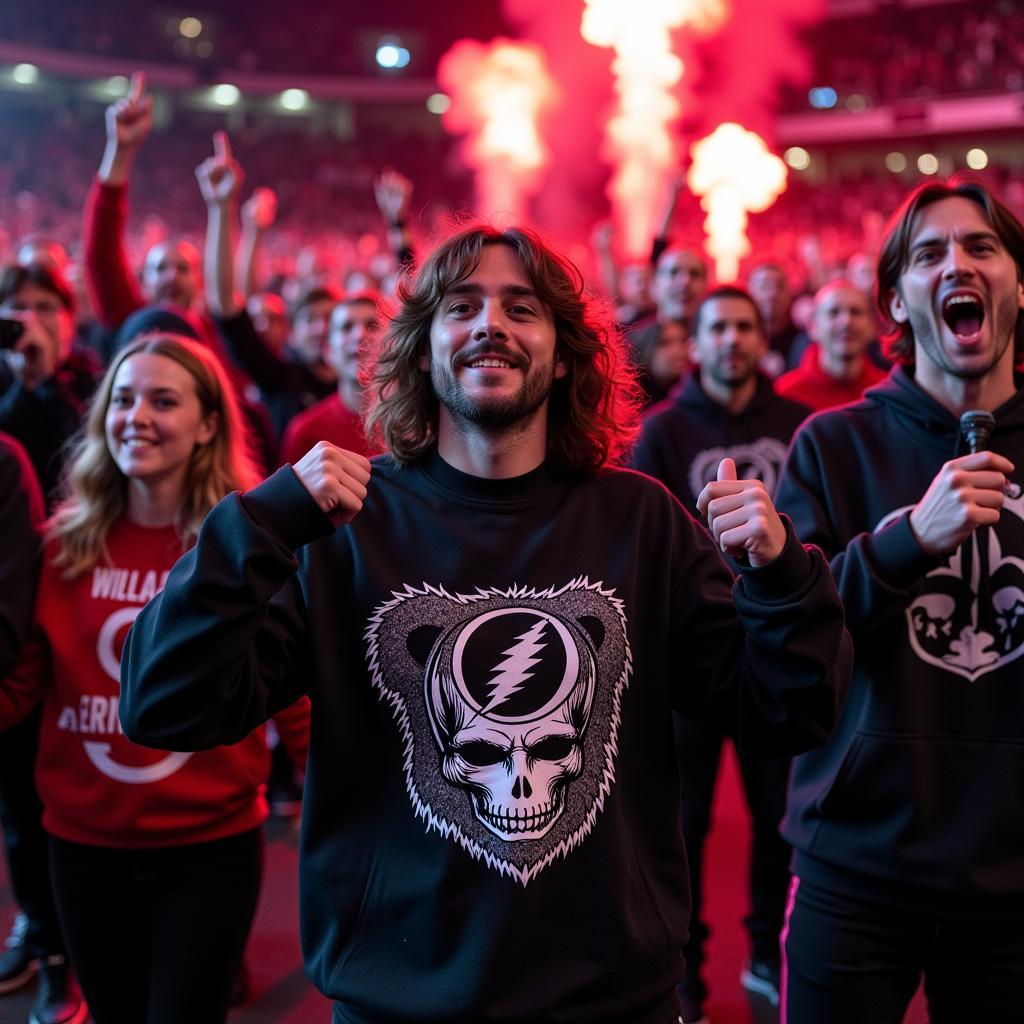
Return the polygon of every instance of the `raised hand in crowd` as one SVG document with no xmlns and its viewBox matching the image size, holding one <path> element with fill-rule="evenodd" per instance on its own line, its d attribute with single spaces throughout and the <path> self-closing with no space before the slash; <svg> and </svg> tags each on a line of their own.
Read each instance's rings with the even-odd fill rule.
<svg viewBox="0 0 1024 1024">
<path fill-rule="evenodd" d="M 277 195 L 271 187 L 262 186 L 255 189 L 249 199 L 241 205 L 241 230 L 236 261 L 236 279 L 239 287 L 247 299 L 259 290 L 256 277 L 259 242 L 264 232 L 274 224 L 277 216 Z"/>
<path fill-rule="evenodd" d="M 735 461 L 729 457 L 720 462 L 716 481 L 707 484 L 698 496 L 697 507 L 701 514 L 707 517 L 709 529 L 723 552 L 735 559 L 747 558 L 752 566 L 766 565 L 780 554 L 786 542 L 786 530 L 762 481 L 755 479 L 738 481 Z"/>
<path fill-rule="evenodd" d="M 127 179 L 136 154 L 150 133 L 153 124 L 152 97 L 146 94 L 144 72 L 136 71 L 132 75 L 128 94 L 107 108 L 105 117 L 107 142 L 98 174 L 100 181 L 106 184 L 123 184 Z"/>
<path fill-rule="evenodd" d="M 272 188 L 261 186 L 255 190 L 248 200 L 241 206 L 241 216 L 243 228 L 248 228 L 254 231 L 263 231 L 273 226 L 277 215 L 277 196 Z"/>
<path fill-rule="evenodd" d="M 196 175 L 202 196 L 208 207 L 212 205 L 226 207 L 237 203 L 244 174 L 240 165 L 234 158 L 226 131 L 218 131 L 213 134 L 214 155 L 203 161 L 196 169 Z"/>
<path fill-rule="evenodd" d="M 408 219 L 413 187 L 412 181 L 393 168 L 385 167 L 374 182 L 374 192 L 377 204 L 387 228 L 387 238 L 389 246 L 398 258 L 400 263 L 410 262 L 413 254 L 412 240 L 408 230 Z"/>
<path fill-rule="evenodd" d="M 201 194 L 207 207 L 208 225 L 204 257 L 204 271 L 207 305 L 215 316 L 232 316 L 240 309 L 243 300 L 235 295 L 233 262 L 234 256 L 233 234 L 244 171 L 233 155 L 229 138 L 226 132 L 218 131 L 213 134 L 214 154 L 203 161 L 195 171 Z"/>
</svg>

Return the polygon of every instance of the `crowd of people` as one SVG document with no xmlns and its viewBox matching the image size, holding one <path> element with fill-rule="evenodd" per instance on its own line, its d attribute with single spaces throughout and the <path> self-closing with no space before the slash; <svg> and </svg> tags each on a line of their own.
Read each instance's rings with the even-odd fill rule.
<svg viewBox="0 0 1024 1024">
<path fill-rule="evenodd" d="M 0 994 L 39 976 L 34 1024 L 224 1022 L 259 894 L 270 722 L 305 777 L 301 864 L 304 953 L 312 981 L 335 1002 L 335 1023 L 573 1021 L 700 1024 L 709 1014 L 702 856 L 723 742 L 736 742 L 753 823 L 745 990 L 789 1024 L 899 1019 L 922 976 L 935 1020 L 1012 1021 L 1024 1003 L 1019 812 L 1020 704 L 1013 663 L 1024 647 L 1018 382 L 1024 300 L 1024 228 L 978 183 L 931 183 L 914 192 L 887 227 L 858 225 L 855 246 L 803 245 L 800 272 L 774 248 L 757 246 L 742 283 L 714 285 L 703 253 L 685 244 L 686 202 L 653 241 L 649 260 L 619 265 L 608 229 L 595 231 L 592 282 L 531 230 L 465 226 L 426 252 L 413 229 L 412 180 L 378 167 L 358 216 L 380 241 L 353 265 L 321 261 L 315 248 L 278 265 L 272 257 L 273 177 L 246 196 L 246 172 L 225 131 L 155 206 L 173 232 L 139 233 L 138 170 L 181 160 L 153 149 L 153 104 L 141 75 L 107 112 L 100 167 L 82 184 L 80 241 L 12 226 L 9 262 L 0 277 L 0 519 L 12 539 L 0 563 L 0 817 L 18 914 L 0 959 Z M 993 450 L 960 436 L 961 412 L 989 412 Z M 197 196 L 204 224 L 175 224 L 186 188 Z"/>
<path fill-rule="evenodd" d="M 807 30 L 808 49 L 814 56 L 814 84 L 834 87 L 841 104 L 854 95 L 868 105 L 989 93 L 1020 92 L 1024 87 L 1024 10 L 1016 3 L 982 4 L 957 2 L 925 5 L 880 4 L 874 13 L 830 19 Z M 807 93 L 794 91 L 789 101 L 793 109 L 807 109 Z"/>
</svg>

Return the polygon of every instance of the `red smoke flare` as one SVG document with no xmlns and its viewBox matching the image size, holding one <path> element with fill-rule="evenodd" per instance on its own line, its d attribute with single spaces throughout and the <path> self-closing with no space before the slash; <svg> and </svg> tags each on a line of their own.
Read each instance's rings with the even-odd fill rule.
<svg viewBox="0 0 1024 1024">
<path fill-rule="evenodd" d="M 787 169 L 783 161 L 769 152 L 762 138 L 734 123 L 725 123 L 718 126 L 712 134 L 691 146 L 692 163 L 687 176 L 687 184 L 694 194 L 701 196 L 701 206 L 706 211 L 705 228 L 707 236 L 706 250 L 715 260 L 717 280 L 721 283 L 735 281 L 741 260 L 751 249 L 746 234 L 749 212 L 759 212 L 768 208 L 786 188 Z"/>
<path fill-rule="evenodd" d="M 537 126 L 542 114 L 555 100 L 556 90 L 540 47 L 499 38 L 488 44 L 466 39 L 457 41 L 441 59 L 438 70 L 438 81 L 451 98 L 451 105 L 443 116 L 444 127 L 452 133 L 468 135 L 463 146 L 463 158 L 476 172 L 477 211 L 486 218 L 520 222 L 525 218 L 529 197 L 539 188 L 549 156 Z"/>
<path fill-rule="evenodd" d="M 682 110 L 674 92 L 685 71 L 683 61 L 673 52 L 671 32 L 685 25 L 708 32 L 723 21 L 727 12 L 726 0 L 587 0 L 580 30 L 583 38 L 597 46 L 613 48 L 616 55 L 612 65 L 618 104 L 606 127 L 607 148 L 615 169 L 608 190 L 626 253 L 636 257 L 649 250 L 655 220 L 667 183 L 678 167 L 679 151 L 672 129 Z"/>
</svg>

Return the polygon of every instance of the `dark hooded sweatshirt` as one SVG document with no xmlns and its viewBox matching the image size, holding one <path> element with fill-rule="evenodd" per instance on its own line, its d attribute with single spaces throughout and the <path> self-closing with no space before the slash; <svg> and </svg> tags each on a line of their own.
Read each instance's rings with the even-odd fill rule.
<svg viewBox="0 0 1024 1024">
<path fill-rule="evenodd" d="M 632 466 L 664 482 L 671 492 L 692 512 L 699 494 L 707 482 L 715 480 L 719 462 L 725 457 L 734 458 L 740 479 L 756 478 L 762 480 L 771 495 L 775 491 L 779 472 L 793 433 L 811 411 L 807 406 L 776 395 L 769 380 L 759 374 L 755 394 L 743 411 L 735 414 L 709 397 L 700 385 L 698 372 L 687 379 L 675 395 L 652 409 L 645 417 L 642 438 L 633 455 Z"/>
<path fill-rule="evenodd" d="M 837 730 L 827 746 L 795 760 L 783 833 L 795 848 L 795 873 L 850 895 L 964 916 L 1020 916 L 1024 910 L 1024 592 L 1024 397 L 1019 393 L 994 412 L 996 424 L 989 446 L 1016 465 L 998 526 L 976 530 L 952 555 L 933 557 L 923 551 L 909 525 L 909 515 L 945 462 L 968 451 L 955 416 L 926 394 L 903 368 L 898 368 L 859 402 L 813 416 L 797 433 L 780 482 L 777 506 L 792 517 L 799 538 L 825 550 L 842 596 L 855 646 L 854 681 Z"/>
</svg>

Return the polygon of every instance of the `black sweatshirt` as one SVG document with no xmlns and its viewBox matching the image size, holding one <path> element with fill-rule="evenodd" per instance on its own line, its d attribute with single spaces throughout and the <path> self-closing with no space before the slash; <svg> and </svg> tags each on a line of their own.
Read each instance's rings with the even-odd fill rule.
<svg viewBox="0 0 1024 1024">
<path fill-rule="evenodd" d="M 822 557 L 792 540 L 774 563 L 733 578 L 708 537 L 659 484 L 629 470 L 571 479 L 546 465 L 520 478 L 490 481 L 462 474 L 434 455 L 411 467 L 376 458 L 364 508 L 350 525 L 335 531 L 288 466 L 245 496 L 230 495 L 209 515 L 196 545 L 135 623 L 123 655 L 121 714 L 127 736 L 156 748 L 193 749 L 234 742 L 304 691 L 312 696 L 313 722 L 302 835 L 301 912 L 305 960 L 317 987 L 336 1001 L 335 1022 L 623 1022 L 660 1024 L 671 1015 L 689 911 L 670 711 L 675 706 L 730 733 L 754 750 L 785 755 L 821 744 L 833 726 L 850 656 L 839 603 Z"/>
<path fill-rule="evenodd" d="M 793 432 L 812 411 L 804 405 L 776 395 L 769 380 L 759 374 L 755 393 L 746 407 L 735 414 L 709 397 L 699 384 L 699 372 L 688 377 L 677 394 L 651 409 L 644 418 L 643 433 L 632 459 L 633 467 L 663 482 L 688 510 L 693 510 L 699 494 L 707 482 L 715 480 L 719 462 L 727 456 L 735 460 L 739 479 L 757 478 L 764 482 L 769 494 L 774 494 L 780 470 Z"/>
<path fill-rule="evenodd" d="M 922 550 L 909 525 L 909 515 L 945 462 L 967 452 L 955 417 L 923 391 L 900 367 L 857 403 L 813 416 L 797 434 L 779 487 L 778 505 L 792 517 L 799 538 L 822 548 L 830 560 L 856 646 L 854 681 L 839 727 L 828 745 L 795 761 L 784 834 L 796 849 L 796 873 L 846 893 L 919 909 L 975 916 L 1021 914 L 1024 909 L 1024 579 L 1024 396 L 1019 392 L 998 411 L 990 446 L 1016 464 L 1011 490 L 996 528 L 979 528 L 952 556 L 931 557 Z"/>
</svg>

